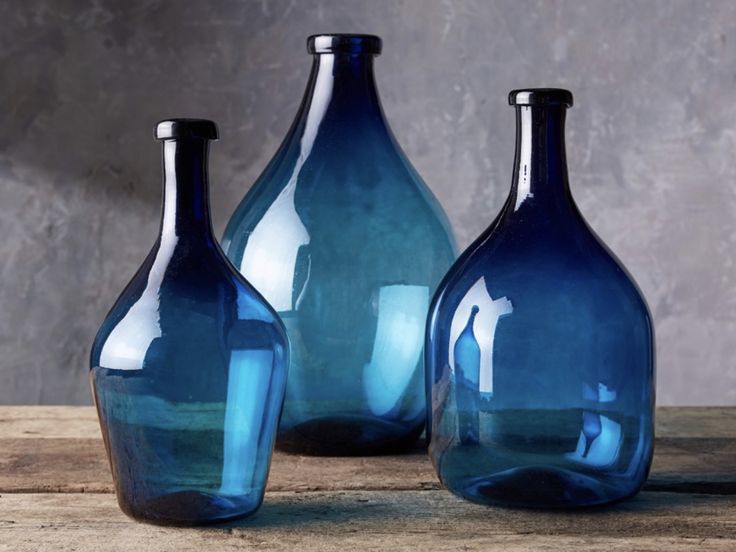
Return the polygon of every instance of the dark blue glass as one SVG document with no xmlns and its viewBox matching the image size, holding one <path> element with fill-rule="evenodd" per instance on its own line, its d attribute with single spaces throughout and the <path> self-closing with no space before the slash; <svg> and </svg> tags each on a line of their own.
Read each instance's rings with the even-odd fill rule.
<svg viewBox="0 0 736 552">
<path fill-rule="evenodd" d="M 460 496 L 476 502 L 532 507 L 575 507 L 609 503 L 636 494 L 647 477 L 653 450 L 654 359 L 653 328 L 646 302 L 625 269 L 587 225 L 572 199 L 568 184 L 564 139 L 565 112 L 572 104 L 572 95 L 564 90 L 540 89 L 511 92 L 510 103 L 516 107 L 517 129 L 515 165 L 511 193 L 496 220 L 461 256 L 439 287 L 430 310 L 428 326 L 427 363 L 428 399 L 431 403 L 431 457 L 443 485 Z"/>
<path fill-rule="evenodd" d="M 120 507 L 127 515 L 146 521 L 170 524 L 201 524 L 244 516 L 256 511 L 262 500 L 285 389 L 288 346 L 283 326 L 275 312 L 228 262 L 212 234 L 207 193 L 207 168 L 208 140 L 217 138 L 216 126 L 210 121 L 178 119 L 159 123 L 155 136 L 163 142 L 165 177 L 163 211 L 160 235 L 150 254 L 111 310 L 97 334 L 91 353 L 91 382 Z"/>
<path fill-rule="evenodd" d="M 231 261 L 277 310 L 286 325 L 292 347 L 287 392 L 276 446 L 281 449 L 312 454 L 367 454 L 394 451 L 411 445 L 423 430 L 425 419 L 423 352 L 425 322 L 432 293 L 454 259 L 454 245 L 443 212 L 397 145 L 382 111 L 373 76 L 373 61 L 382 46 L 379 37 L 360 35 L 322 35 L 309 38 L 308 49 L 315 57 L 305 96 L 294 123 L 280 149 L 234 213 L 225 232 L 223 247 Z"/>
</svg>

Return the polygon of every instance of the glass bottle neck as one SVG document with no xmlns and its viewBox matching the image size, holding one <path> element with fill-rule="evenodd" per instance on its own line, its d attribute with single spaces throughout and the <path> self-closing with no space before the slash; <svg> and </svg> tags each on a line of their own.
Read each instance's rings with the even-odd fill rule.
<svg viewBox="0 0 736 552">
<path fill-rule="evenodd" d="M 208 241 L 212 239 L 212 232 L 209 209 L 207 164 L 208 160 L 209 140 L 197 138 L 186 138 L 188 139 L 168 140 L 164 141 L 163 157 L 164 175 L 164 195 L 161 234 L 161 241 L 188 239 L 188 241 L 202 239 Z"/>
<path fill-rule="evenodd" d="M 304 121 L 317 121 L 328 124 L 334 122 L 339 124 L 346 123 L 352 125 L 368 123 L 378 123 L 385 127 L 385 122 L 374 77 L 373 67 L 374 55 L 369 53 L 352 53 L 338 52 L 315 54 L 313 66 L 299 118 Z"/>
<path fill-rule="evenodd" d="M 537 205 L 543 208 L 552 206 L 569 204 L 570 199 L 565 148 L 564 130 L 566 107 L 558 105 L 551 106 L 516 106 L 517 127 L 516 132 L 516 146 L 511 198 L 514 211 L 519 209 L 523 205 Z"/>
</svg>

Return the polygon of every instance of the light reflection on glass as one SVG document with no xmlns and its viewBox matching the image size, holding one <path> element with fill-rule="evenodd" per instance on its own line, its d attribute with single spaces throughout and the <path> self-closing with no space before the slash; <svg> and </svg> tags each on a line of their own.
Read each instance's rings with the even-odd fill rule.
<svg viewBox="0 0 736 552">
<path fill-rule="evenodd" d="M 531 176 L 532 164 L 532 112 L 530 107 L 522 107 L 520 110 L 520 117 L 521 133 L 519 143 L 518 167 L 516 169 L 518 175 L 517 192 L 514 210 L 518 210 L 522 203 L 529 197 L 533 197 L 531 190 L 532 174 Z"/>
<path fill-rule="evenodd" d="M 428 310 L 429 290 L 427 286 L 405 285 L 392 285 L 380 287 L 378 295 L 377 328 L 370 363 L 366 364 L 363 371 L 363 384 L 367 403 L 372 413 L 379 416 L 387 414 L 393 410 L 404 395 L 419 362 L 424 340 L 424 322 Z"/>
<path fill-rule="evenodd" d="M 159 243 L 155 259 L 149 273 L 147 284 L 141 296 L 111 331 L 100 352 L 100 367 L 119 370 L 142 370 L 145 356 L 153 340 L 162 336 L 159 308 L 159 291 L 164 278 L 165 270 L 172 256 L 178 240 L 175 235 L 171 235 Z"/>
<path fill-rule="evenodd" d="M 257 466 L 258 443 L 267 410 L 266 403 L 269 395 L 264 392 L 268 387 L 274 358 L 272 351 L 263 349 L 232 350 L 228 371 L 227 396 L 225 412 L 222 480 L 220 492 L 226 495 L 239 495 L 250 491 L 253 484 L 252 479 L 257 477 L 266 468 Z"/>
<path fill-rule="evenodd" d="M 622 432 L 621 425 L 607 416 L 592 412 L 586 411 L 583 414 L 583 425 L 576 449 L 573 453 L 568 453 L 566 457 L 591 466 L 604 467 L 613 464 L 618 456 L 621 444 Z"/>
<path fill-rule="evenodd" d="M 575 451 L 565 456 L 571 459 L 591 466 L 602 467 L 612 465 L 617 459 L 622 440 L 622 425 L 597 411 L 597 406 L 593 405 L 591 409 L 582 411 L 582 427 Z M 617 395 L 616 391 L 601 381 L 593 385 L 587 383 L 583 384 L 582 395 L 584 400 L 598 404 L 614 402 Z"/>
<path fill-rule="evenodd" d="M 287 185 L 275 201 L 272 207 L 255 227 L 244 252 L 240 270 L 249 282 L 263 294 L 277 312 L 292 310 L 293 305 L 295 270 L 299 248 L 309 244 L 310 238 L 295 208 L 294 195 L 296 184 L 295 180 Z"/>
<path fill-rule="evenodd" d="M 277 312 L 284 312 L 296 309 L 301 293 L 294 289 L 295 268 L 300 247 L 308 245 L 311 241 L 308 232 L 296 210 L 294 194 L 296 190 L 298 177 L 304 164 L 308 160 L 325 113 L 330 103 L 332 86 L 331 65 L 335 61 L 325 58 L 326 70 L 319 73 L 315 86 L 314 102 L 310 108 L 304 131 L 300 141 L 300 153 L 287 184 L 253 230 L 248 240 L 239 268 L 241 272 L 254 287 L 259 290 Z"/>
<path fill-rule="evenodd" d="M 474 323 L 479 310 L 478 305 L 473 305 L 465 327 L 456 341 L 453 349 L 454 357 L 455 391 L 458 414 L 458 435 L 462 444 L 478 443 L 480 439 L 479 418 L 479 396 L 478 387 L 481 352 L 474 333 Z"/>
<path fill-rule="evenodd" d="M 456 310 L 451 323 L 450 336 L 449 365 L 455 367 L 455 344 L 466 326 L 474 308 L 478 310 L 473 327 L 474 336 L 480 349 L 480 358 L 478 370 L 473 370 L 465 374 L 466 379 L 471 382 L 480 393 L 493 394 L 493 350 L 497 324 L 502 316 L 510 315 L 513 311 L 512 302 L 505 296 L 494 300 L 489 294 L 487 290 L 485 279 L 482 277 L 470 288 L 461 301 Z"/>
</svg>

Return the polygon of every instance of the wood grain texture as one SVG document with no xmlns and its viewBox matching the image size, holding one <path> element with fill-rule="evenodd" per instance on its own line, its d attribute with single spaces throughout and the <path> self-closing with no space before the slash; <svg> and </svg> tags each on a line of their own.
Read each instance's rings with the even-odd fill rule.
<svg viewBox="0 0 736 552">
<path fill-rule="evenodd" d="M 112 483 L 94 411 L 92 407 L 0 407 L 0 492 L 113 492 Z M 736 409 L 718 408 L 665 408 L 658 411 L 655 456 L 651 474 L 646 488 L 650 490 L 723 494 L 736 494 Z M 268 489 L 272 491 L 400 490 L 439 489 L 440 485 L 424 449 L 417 448 L 412 454 L 371 458 L 324 458 L 290 455 L 276 452 L 273 459 Z"/>
<path fill-rule="evenodd" d="M 0 406 L 0 439 L 53 439 L 57 438 L 78 439 L 101 439 L 99 424 L 94 407 L 62 406 Z"/>
<path fill-rule="evenodd" d="M 199 529 L 174 529 L 135 523 L 121 514 L 111 494 L 13 494 L 0 496 L 0 550 L 100 550 L 113 551 L 144 550 L 227 550 L 236 549 L 320 551 L 365 550 L 588 550 L 667 550 L 734 551 L 736 547 L 736 497 L 642 492 L 638 497 L 614 507 L 576 512 L 543 512 L 484 507 L 465 502 L 444 491 L 344 491 L 299 493 L 287 492 L 269 493 L 262 508 L 251 518 L 228 525 Z"/>
<path fill-rule="evenodd" d="M 95 413 L 91 407 L 0 407 L 0 551 L 71 550 L 258 550 L 340 551 L 347 550 L 492 550 L 517 551 L 557 550 L 574 551 L 663 550 L 736 551 L 736 409 L 714 408 L 661 409 L 658 413 L 655 459 L 646 490 L 633 499 L 609 507 L 573 512 L 537 511 L 491 508 L 467 503 L 441 489 L 425 451 L 420 448 L 408 455 L 365 458 L 318 458 L 275 453 L 264 506 L 252 518 L 231 524 L 201 529 L 172 529 L 136 523 L 124 516 L 117 507 Z"/>
<path fill-rule="evenodd" d="M 7 439 L 27 438 L 32 439 L 70 438 L 93 439 L 101 438 L 96 413 L 93 406 L 7 406 L 0 405 L 0 438 Z M 729 438 L 736 438 L 736 407 L 659 407 L 656 414 L 656 433 L 658 437 Z"/>
</svg>

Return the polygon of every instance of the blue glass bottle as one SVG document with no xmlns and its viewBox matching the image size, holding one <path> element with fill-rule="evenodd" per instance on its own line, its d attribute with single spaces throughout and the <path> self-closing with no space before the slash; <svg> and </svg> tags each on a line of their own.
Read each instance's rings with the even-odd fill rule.
<svg viewBox="0 0 736 552">
<path fill-rule="evenodd" d="M 276 446 L 284 450 L 312 454 L 369 454 L 395 451 L 411 445 L 423 430 L 425 419 L 423 351 L 425 321 L 432 293 L 454 258 L 454 246 L 444 214 L 395 141 L 383 114 L 374 80 L 373 61 L 382 48 L 379 37 L 363 35 L 319 35 L 308 39 L 308 51 L 315 57 L 305 96 L 295 121 L 278 152 L 234 213 L 224 234 L 223 247 L 231 261 L 277 310 L 287 327 L 292 348 L 287 391 Z"/>
<path fill-rule="evenodd" d="M 208 141 L 217 138 L 217 129 L 212 121 L 176 119 L 157 124 L 156 138 L 163 141 L 165 179 L 162 221 L 159 237 L 150 254 L 117 301 L 100 328 L 92 348 L 90 378 L 119 503 L 125 513 L 137 519 L 164 524 L 202 524 L 248 515 L 258 508 L 262 500 L 285 389 L 288 348 L 284 328 L 275 312 L 229 263 L 214 238 L 210 223 L 207 183 Z"/>
<path fill-rule="evenodd" d="M 555 89 L 513 90 L 509 100 L 516 110 L 517 126 L 515 163 L 511 192 L 502 210 L 490 227 L 464 252 L 442 282 L 433 301 L 428 322 L 427 367 L 428 399 L 431 403 L 431 457 L 442 483 L 457 495 L 476 502 L 533 507 L 575 507 L 609 503 L 636 494 L 647 477 L 653 450 L 654 365 L 653 327 L 646 303 L 626 270 L 587 225 L 570 195 L 564 144 L 564 119 L 573 97 L 568 91 Z"/>
</svg>

